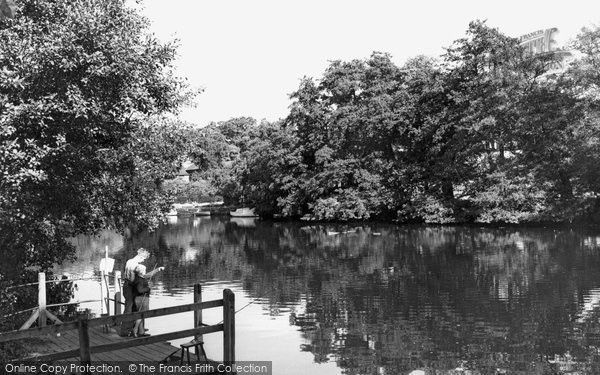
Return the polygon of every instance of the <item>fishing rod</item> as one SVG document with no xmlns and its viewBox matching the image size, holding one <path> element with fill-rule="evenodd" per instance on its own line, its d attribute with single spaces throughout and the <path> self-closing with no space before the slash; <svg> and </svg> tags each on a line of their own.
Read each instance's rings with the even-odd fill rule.
<svg viewBox="0 0 600 375">
<path fill-rule="evenodd" d="M 157 271 L 156 267 L 157 265 L 157 261 L 154 266 L 152 271 L 149 273 L 150 275 L 148 279 L 148 284 L 149 284 L 152 278 Z M 141 305 L 143 305 L 145 301 L 145 298 L 149 296 L 149 291 L 147 294 L 143 296 Z"/>
</svg>

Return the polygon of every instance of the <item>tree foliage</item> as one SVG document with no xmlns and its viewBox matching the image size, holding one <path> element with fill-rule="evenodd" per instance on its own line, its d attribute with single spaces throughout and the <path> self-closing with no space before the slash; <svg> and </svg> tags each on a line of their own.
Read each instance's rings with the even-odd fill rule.
<svg viewBox="0 0 600 375">
<path fill-rule="evenodd" d="M 455 41 L 439 59 L 417 56 L 398 68 L 387 54 L 375 53 L 367 60 L 333 61 L 320 79 L 304 78 L 294 93 L 290 113 L 282 123 L 272 125 L 267 137 L 250 137 L 244 157 L 236 172 L 243 189 L 236 195 L 272 214 L 327 220 L 359 220 L 379 218 L 440 223 L 467 221 L 491 222 L 564 221 L 598 212 L 598 145 L 599 133 L 598 98 L 599 30 L 583 30 L 572 47 L 580 52 L 567 69 L 555 70 L 565 53 L 528 54 L 515 38 L 509 37 L 479 21 L 470 24 L 465 37 Z"/>
<path fill-rule="evenodd" d="M 183 80 L 174 77 L 171 71 L 176 45 L 172 43 L 161 43 L 147 32 L 148 22 L 121 0 L 100 0 L 56 1 L 20 0 L 14 18 L 0 18 L 0 244 L 3 261 L 2 272 L 12 274 L 24 266 L 36 266 L 46 269 L 69 255 L 67 238 L 82 233 L 91 233 L 106 227 L 121 229 L 130 224 L 152 227 L 160 210 L 165 208 L 165 198 L 146 185 L 168 176 L 176 157 L 162 141 L 154 142 L 154 138 L 176 136 L 167 125 L 153 126 L 150 119 L 165 112 L 173 112 L 191 96 Z"/>
</svg>

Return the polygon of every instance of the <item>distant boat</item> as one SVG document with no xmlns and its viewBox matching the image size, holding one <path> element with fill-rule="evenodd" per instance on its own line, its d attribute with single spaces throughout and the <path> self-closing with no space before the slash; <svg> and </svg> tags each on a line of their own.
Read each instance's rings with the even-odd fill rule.
<svg viewBox="0 0 600 375">
<path fill-rule="evenodd" d="M 170 216 L 177 216 L 177 214 L 178 214 L 176 209 L 173 208 L 165 215 Z"/>
<path fill-rule="evenodd" d="M 348 234 L 357 233 L 357 230 L 355 229 L 350 229 L 352 230 L 340 231 L 342 232 L 332 231 L 327 231 L 327 234 L 331 236 L 333 235 Z"/>
<path fill-rule="evenodd" d="M 209 211 L 204 211 L 199 209 L 194 212 L 195 216 L 210 216 L 211 214 L 211 212 Z"/>
<path fill-rule="evenodd" d="M 233 217 L 255 217 L 259 216 L 255 213 L 253 208 L 239 208 L 234 211 L 231 211 L 230 214 Z"/>
</svg>

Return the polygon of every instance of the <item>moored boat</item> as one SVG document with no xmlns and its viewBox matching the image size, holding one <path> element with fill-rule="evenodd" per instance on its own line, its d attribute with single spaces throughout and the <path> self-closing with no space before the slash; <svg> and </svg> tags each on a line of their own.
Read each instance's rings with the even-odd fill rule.
<svg viewBox="0 0 600 375">
<path fill-rule="evenodd" d="M 209 211 L 198 209 L 194 212 L 195 216 L 210 216 L 211 214 L 211 212 Z"/>
<path fill-rule="evenodd" d="M 259 216 L 255 213 L 253 208 L 249 208 L 245 207 L 246 208 L 239 208 L 234 211 L 231 211 L 230 214 L 233 217 L 255 217 Z"/>
</svg>

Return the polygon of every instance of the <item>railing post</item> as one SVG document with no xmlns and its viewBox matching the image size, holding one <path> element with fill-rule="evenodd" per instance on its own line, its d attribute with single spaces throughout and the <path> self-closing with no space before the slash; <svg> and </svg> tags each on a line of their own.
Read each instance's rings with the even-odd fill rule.
<svg viewBox="0 0 600 375">
<path fill-rule="evenodd" d="M 105 305 L 104 296 L 104 283 L 105 281 L 104 276 L 104 272 L 105 271 L 101 270 L 100 290 L 100 297 L 101 313 L 101 317 L 104 313 L 104 303 Z"/>
<path fill-rule="evenodd" d="M 105 284 L 106 288 L 106 300 L 104 301 L 106 309 L 106 313 L 109 317 L 110 315 L 110 293 L 109 282 L 108 278 L 110 272 L 108 264 L 108 246 L 105 246 L 105 257 L 104 268 L 102 269 L 101 276 L 102 277 L 101 282 L 101 290 L 103 290 Z M 101 296 L 102 298 L 102 293 Z"/>
<path fill-rule="evenodd" d="M 225 364 L 233 364 L 235 361 L 235 294 L 229 289 L 225 289 L 223 293 L 223 360 Z"/>
<path fill-rule="evenodd" d="M 38 273 L 38 310 L 39 308 L 38 325 L 40 327 L 45 327 L 47 322 L 46 305 L 46 280 L 45 273 L 41 272 L 43 273 Z"/>
<path fill-rule="evenodd" d="M 195 309 L 194 312 L 194 328 L 199 328 L 202 324 L 202 309 Z M 202 296 L 201 285 L 199 284 L 195 284 L 194 287 L 194 303 L 198 303 L 202 302 Z M 198 341 L 203 341 L 203 335 L 196 335 L 195 338 Z"/>
<path fill-rule="evenodd" d="M 121 305 L 122 301 L 121 298 L 121 294 L 120 292 L 116 292 L 114 296 L 114 315 L 119 315 L 122 313 L 121 310 Z"/>
<path fill-rule="evenodd" d="M 120 289 L 121 272 L 119 271 L 115 271 L 114 276 L 114 288 L 115 292 L 114 299 L 114 314 L 116 315 L 120 315 L 121 313 L 121 287 Z"/>
<path fill-rule="evenodd" d="M 83 365 L 91 363 L 91 359 L 90 344 L 88 328 L 88 322 L 87 318 L 79 318 L 78 323 L 79 342 L 80 352 L 80 361 Z"/>
</svg>

